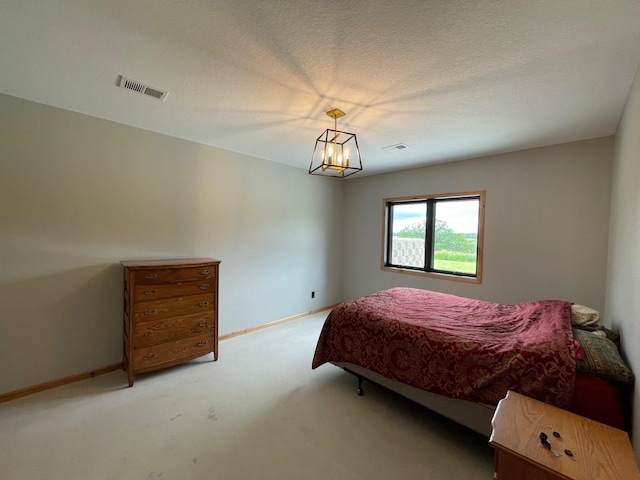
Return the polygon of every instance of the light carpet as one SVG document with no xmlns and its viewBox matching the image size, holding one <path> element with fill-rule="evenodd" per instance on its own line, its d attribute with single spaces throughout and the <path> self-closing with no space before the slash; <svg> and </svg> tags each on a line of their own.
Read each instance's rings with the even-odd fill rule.
<svg viewBox="0 0 640 480">
<path fill-rule="evenodd" d="M 454 479 L 490 479 L 493 474 L 493 454 L 483 437 L 376 385 L 365 383 L 365 396 L 356 396 L 356 378 L 331 364 L 310 370 L 315 345 L 327 311 L 221 342 L 219 361 L 213 362 L 210 356 L 179 367 L 139 376 L 132 388 L 127 388 L 126 375 L 121 370 L 0 405 L 0 480 L 92 480 L 96 479 L 167 480 L 259 480 Z"/>
</svg>

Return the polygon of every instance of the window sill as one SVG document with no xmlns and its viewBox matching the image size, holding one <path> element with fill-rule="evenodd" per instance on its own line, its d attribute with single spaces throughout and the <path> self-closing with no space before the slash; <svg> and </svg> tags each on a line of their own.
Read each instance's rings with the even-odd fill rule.
<svg viewBox="0 0 640 480">
<path fill-rule="evenodd" d="M 481 274 L 478 273 L 477 277 L 468 277 L 450 274 L 430 272 L 418 271 L 410 269 L 406 269 L 397 267 L 390 267 L 382 266 L 381 270 L 394 273 L 398 273 L 426 277 L 463 282 L 468 283 L 481 284 L 482 282 Z"/>
</svg>

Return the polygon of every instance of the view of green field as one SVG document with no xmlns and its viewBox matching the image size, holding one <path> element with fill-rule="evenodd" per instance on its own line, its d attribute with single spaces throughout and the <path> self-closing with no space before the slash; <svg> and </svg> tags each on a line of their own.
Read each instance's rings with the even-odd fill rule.
<svg viewBox="0 0 640 480">
<path fill-rule="evenodd" d="M 447 271 L 463 273 L 474 274 L 476 273 L 476 262 L 464 262 L 448 260 L 438 260 L 436 257 L 434 260 L 434 268 L 438 270 L 443 270 Z"/>
</svg>

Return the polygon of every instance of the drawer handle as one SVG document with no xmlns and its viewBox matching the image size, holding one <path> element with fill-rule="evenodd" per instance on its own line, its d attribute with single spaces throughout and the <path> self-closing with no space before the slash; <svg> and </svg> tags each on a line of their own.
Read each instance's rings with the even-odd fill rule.
<svg viewBox="0 0 640 480">
<path fill-rule="evenodd" d="M 204 346 L 208 344 L 209 342 L 207 340 L 203 340 L 201 341 L 196 345 L 199 346 Z"/>
<path fill-rule="evenodd" d="M 149 353 L 145 355 L 144 355 L 143 359 L 146 360 L 150 360 L 154 358 L 155 358 L 156 355 L 153 353 Z"/>
<path fill-rule="evenodd" d="M 158 312 L 157 311 L 156 309 L 149 309 L 151 310 L 146 310 L 144 311 L 144 315 L 154 315 Z"/>
<path fill-rule="evenodd" d="M 208 322 L 206 321 L 201 321 L 199 324 L 200 327 L 206 327 L 208 324 Z"/>
<path fill-rule="evenodd" d="M 202 290 L 206 290 L 209 289 L 210 285 L 208 284 L 203 284 L 202 286 L 201 284 L 199 288 Z"/>
<path fill-rule="evenodd" d="M 207 301 L 202 301 L 198 303 L 198 306 L 203 307 L 208 306 L 209 302 Z"/>
<path fill-rule="evenodd" d="M 152 279 L 157 278 L 157 274 L 155 273 L 145 274 L 145 279 Z"/>
<path fill-rule="evenodd" d="M 144 295 L 153 295 L 157 292 L 156 291 L 155 289 L 151 290 L 146 290 L 144 291 Z"/>
<path fill-rule="evenodd" d="M 203 275 L 206 275 L 210 273 L 212 271 L 209 269 L 204 269 L 199 272 Z"/>
<path fill-rule="evenodd" d="M 152 330 L 151 331 L 147 331 L 145 334 L 145 336 L 149 336 L 148 337 L 156 335 L 156 332 Z"/>
</svg>

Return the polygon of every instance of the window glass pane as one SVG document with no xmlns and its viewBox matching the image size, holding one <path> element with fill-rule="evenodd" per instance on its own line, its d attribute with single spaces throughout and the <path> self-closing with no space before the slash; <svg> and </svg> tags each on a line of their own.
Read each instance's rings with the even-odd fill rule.
<svg viewBox="0 0 640 480">
<path fill-rule="evenodd" d="M 426 202 L 414 203 L 395 204 L 392 208 L 392 231 L 391 264 L 401 266 L 424 268 L 425 256 Z"/>
<path fill-rule="evenodd" d="M 440 200 L 435 202 L 435 221 L 434 248 L 431 267 L 435 270 L 476 275 L 476 268 L 479 215 L 479 199 L 464 199 L 462 200 Z"/>
</svg>

